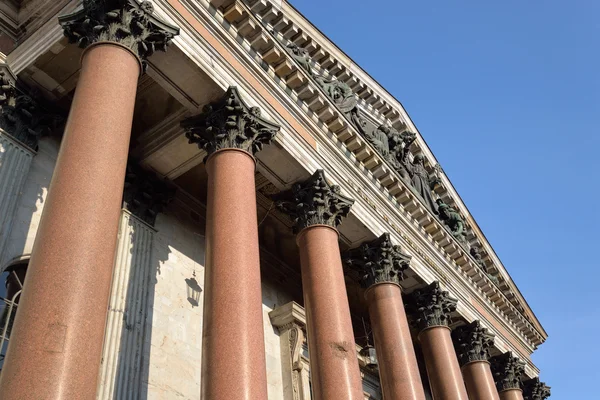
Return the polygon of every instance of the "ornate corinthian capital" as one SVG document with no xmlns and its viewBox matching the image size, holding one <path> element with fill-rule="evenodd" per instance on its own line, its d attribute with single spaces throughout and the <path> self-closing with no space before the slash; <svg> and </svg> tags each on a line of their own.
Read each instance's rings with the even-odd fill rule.
<svg viewBox="0 0 600 400">
<path fill-rule="evenodd" d="M 490 358 L 489 350 L 494 342 L 494 336 L 488 332 L 486 328 L 482 327 L 480 321 L 474 321 L 472 323 L 458 327 L 453 331 L 452 335 L 457 355 L 461 366 L 474 361 L 486 361 Z"/>
<path fill-rule="evenodd" d="M 441 289 L 439 282 L 435 281 L 424 288 L 416 290 L 412 293 L 407 300 L 407 310 L 411 313 L 418 328 L 420 330 L 436 326 L 448 326 L 451 321 L 451 313 L 456 310 L 457 300 L 451 297 L 448 292 Z"/>
<path fill-rule="evenodd" d="M 525 363 L 518 358 L 514 356 L 510 351 L 501 355 L 493 357 L 490 360 L 492 373 L 498 390 L 499 392 L 511 389 L 520 389 L 521 378 L 524 373 Z"/>
<path fill-rule="evenodd" d="M 524 400 L 544 400 L 550 397 L 551 393 L 550 389 L 545 383 L 540 381 L 538 376 L 534 378 L 523 382 L 523 392 Z"/>
<path fill-rule="evenodd" d="M 231 86 L 222 98 L 216 102 L 205 106 L 202 114 L 183 120 L 181 125 L 185 130 L 190 143 L 196 143 L 198 147 L 206 150 L 208 154 L 206 159 L 214 152 L 224 149 L 241 149 L 253 155 L 262 149 L 263 145 L 269 144 L 280 129 L 278 125 L 272 123 L 261 117 L 261 110 L 257 107 L 248 107 L 242 100 L 236 87 Z"/>
<path fill-rule="evenodd" d="M 403 280 L 404 271 L 408 268 L 411 257 L 402 252 L 400 246 L 392 244 L 389 232 L 384 234 L 377 239 L 369 243 L 365 243 L 360 246 L 345 253 L 343 258 L 346 265 L 360 274 L 360 282 L 363 287 L 367 288 L 375 284 L 383 282 L 389 282 L 398 284 Z"/>
<path fill-rule="evenodd" d="M 48 133 L 58 126 L 64 120 L 61 116 L 48 112 L 45 108 L 41 106 L 39 101 L 34 100 L 28 93 L 28 89 L 23 86 L 16 87 L 16 82 L 9 69 L 0 65 L 0 128 L 17 140 L 35 150 L 37 146 L 39 138 L 44 134 Z"/>
<path fill-rule="evenodd" d="M 154 174 L 149 172 L 134 164 L 129 164 L 126 171 L 125 184 L 123 198 L 123 207 L 145 222 L 150 225 L 154 225 L 157 214 L 161 212 L 163 208 L 173 197 L 175 193 L 175 189 L 171 187 L 164 181 L 159 180 Z"/>
<path fill-rule="evenodd" d="M 179 28 L 167 24 L 154 16 L 154 5 L 149 1 L 123 0 L 83 0 L 83 8 L 71 14 L 59 17 L 59 21 L 64 29 L 64 33 L 71 43 L 77 43 L 82 49 L 94 43 L 105 41 L 118 43 L 128 48 L 139 57 L 145 70 L 146 64 L 146 59 L 156 51 L 165 51 L 169 42 L 174 36 L 179 34 Z"/>
<path fill-rule="evenodd" d="M 354 200 L 342 195 L 339 186 L 329 184 L 326 179 L 323 170 L 317 170 L 307 181 L 295 184 L 291 189 L 273 197 L 278 209 L 292 217 L 294 221 L 294 230 L 298 232 L 307 227 L 321 224 L 330 226 L 336 228 L 348 214 L 354 202 Z"/>
</svg>

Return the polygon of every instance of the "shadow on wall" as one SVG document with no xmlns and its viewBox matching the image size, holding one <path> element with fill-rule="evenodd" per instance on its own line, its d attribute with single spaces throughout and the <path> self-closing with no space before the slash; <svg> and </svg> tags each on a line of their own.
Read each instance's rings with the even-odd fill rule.
<svg viewBox="0 0 600 400">
<path fill-rule="evenodd" d="M 30 255 L 39 224 L 44 204 L 55 166 L 60 144 L 58 139 L 51 137 L 40 138 L 38 153 L 34 156 L 16 208 L 11 230 L 3 254 L 0 253 L 1 269 L 22 257 Z"/>
<path fill-rule="evenodd" d="M 128 288 L 123 315 L 123 324 L 113 397 L 115 399 L 144 399 L 155 397 L 154 390 L 162 390 L 164 398 L 193 396 L 199 394 L 201 334 L 201 318 L 204 253 L 204 238 L 196 232 L 199 230 L 168 212 L 157 216 L 156 225 L 157 231 L 152 234 L 150 252 L 144 243 L 148 241 L 136 235 L 144 235 L 143 230 L 135 230 L 131 237 L 131 249 L 132 265 L 146 263 L 149 272 L 143 284 L 139 284 L 133 271 L 128 282 Z M 178 384 L 177 379 L 186 379 L 191 387 L 187 389 Z M 142 289 L 145 295 L 139 296 Z M 157 370 L 163 372 L 153 374 Z M 190 365 L 187 369 L 186 362 Z"/>
</svg>

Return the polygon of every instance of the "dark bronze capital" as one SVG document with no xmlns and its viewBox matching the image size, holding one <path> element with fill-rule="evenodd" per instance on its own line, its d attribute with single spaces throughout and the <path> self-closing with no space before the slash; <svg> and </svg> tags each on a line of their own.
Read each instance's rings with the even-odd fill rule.
<svg viewBox="0 0 600 400">
<path fill-rule="evenodd" d="M 524 400 L 544 400 L 551 396 L 551 388 L 544 383 L 540 381 L 539 377 L 536 377 L 523 382 L 523 394 Z"/>
<path fill-rule="evenodd" d="M 384 234 L 377 239 L 371 242 L 363 244 L 357 248 L 350 250 L 343 255 L 344 264 L 359 274 L 361 285 L 366 288 L 378 283 L 387 282 L 399 284 L 404 279 L 404 271 L 408 268 L 411 258 L 410 256 L 402 252 L 400 246 L 392 244 L 389 232 Z"/>
<path fill-rule="evenodd" d="M 330 184 L 326 179 L 323 170 L 317 170 L 309 179 L 301 183 L 297 183 L 289 190 L 274 196 L 274 200 L 276 205 L 279 210 L 291 216 L 294 221 L 294 230 L 298 232 L 305 228 L 315 225 L 326 225 L 336 228 L 348 214 L 354 202 L 353 199 L 343 196 L 339 186 Z"/>
<path fill-rule="evenodd" d="M 412 316 L 417 326 L 420 331 L 435 326 L 448 326 L 451 322 L 451 313 L 456 311 L 457 299 L 452 298 L 447 291 L 442 290 L 438 281 L 434 281 L 433 283 L 421 289 L 416 290 L 408 296 L 406 306 L 407 310 Z"/>
<path fill-rule="evenodd" d="M 175 196 L 175 189 L 152 173 L 143 169 L 137 165 L 130 163 L 127 167 L 123 198 L 123 207 L 140 219 L 153 227 L 157 214 L 161 212 L 166 204 Z"/>
<path fill-rule="evenodd" d="M 185 129 L 187 137 L 190 143 L 196 143 L 198 147 L 206 150 L 209 156 L 218 150 L 227 149 L 241 149 L 253 155 L 262 150 L 263 146 L 269 144 L 278 132 L 281 127 L 261 117 L 261 110 L 257 107 L 248 107 L 243 101 L 236 87 L 231 86 L 219 101 L 205 106 L 202 114 L 187 119 L 181 122 L 181 126 Z"/>
<path fill-rule="evenodd" d="M 521 379 L 524 373 L 525 363 L 518 358 L 514 356 L 510 351 L 501 355 L 493 357 L 489 360 L 491 365 L 492 372 L 496 386 L 499 392 L 511 389 L 521 389 Z"/>
<path fill-rule="evenodd" d="M 453 340 L 457 355 L 461 366 L 474 361 L 486 361 L 490 358 L 489 350 L 494 342 L 494 336 L 488 332 L 486 328 L 482 327 L 480 321 L 474 321 L 472 323 L 458 327 L 452 333 Z"/>
<path fill-rule="evenodd" d="M 170 40 L 179 33 L 179 29 L 164 22 L 154 16 L 154 7 L 152 2 L 146 0 L 139 2 L 135 0 L 83 0 L 83 8 L 71 14 L 59 17 L 59 23 L 63 26 L 64 33 L 71 43 L 77 43 L 79 47 L 85 48 L 94 43 L 106 41 L 120 44 L 131 50 L 141 60 L 143 68 L 146 69 L 146 59 L 156 51 L 165 51 Z"/>
</svg>

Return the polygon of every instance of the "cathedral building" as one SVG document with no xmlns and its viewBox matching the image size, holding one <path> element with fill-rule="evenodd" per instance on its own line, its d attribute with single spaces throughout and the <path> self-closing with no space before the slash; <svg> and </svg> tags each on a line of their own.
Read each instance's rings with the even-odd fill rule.
<svg viewBox="0 0 600 400">
<path fill-rule="evenodd" d="M 530 356 L 548 335 L 434 156 L 402 104 L 285 0 L 4 0 L 0 6 L 0 396 L 1 400 L 116 399 L 289 400 L 545 400 L 551 394 Z"/>
</svg>

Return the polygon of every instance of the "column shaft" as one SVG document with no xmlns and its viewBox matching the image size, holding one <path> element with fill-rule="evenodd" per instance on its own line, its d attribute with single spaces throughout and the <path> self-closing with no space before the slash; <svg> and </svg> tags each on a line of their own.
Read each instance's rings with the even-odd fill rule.
<svg viewBox="0 0 600 400">
<path fill-rule="evenodd" d="M 489 362 L 485 361 L 474 361 L 464 365 L 461 370 L 462 370 L 463 376 L 468 394 L 471 400 L 499 400 L 499 396 L 494 381 L 491 371 Z"/>
<path fill-rule="evenodd" d="M 367 291 L 366 295 L 377 354 L 382 391 L 385 399 L 404 400 L 424 400 L 425 396 L 423 388 L 404 306 L 400 287 L 393 283 L 380 283 L 370 287 Z"/>
<path fill-rule="evenodd" d="M 324 225 L 313 225 L 301 231 L 297 238 L 300 251 L 302 278 L 307 324 L 307 330 L 313 395 L 315 400 L 343 399 L 348 400 L 363 400 L 364 398 L 356 349 L 338 242 L 338 234 L 335 229 Z"/>
<path fill-rule="evenodd" d="M 208 184 L 206 236 L 207 242 L 204 301 L 202 375 L 202 400 L 267 400 L 267 388 L 258 235 L 255 184 L 255 160 L 246 151 L 235 149 L 223 149 L 212 154 L 207 161 Z"/>
<path fill-rule="evenodd" d="M 500 400 L 523 400 L 523 393 L 521 389 L 510 389 L 499 392 L 499 396 Z"/>
<path fill-rule="evenodd" d="M 139 60 L 127 49 L 110 42 L 90 46 L 82 58 L 82 69 L 33 250 L 4 369 L 0 377 L 0 391 L 4 400 L 29 399 L 94 399 L 96 391 L 115 251 L 125 172 L 138 77 L 140 72 Z"/>
<path fill-rule="evenodd" d="M 423 330 L 419 335 L 419 339 L 421 343 L 433 396 L 435 400 L 467 400 L 468 398 L 465 386 L 451 338 L 450 329 L 444 326 L 435 326 Z"/>
<path fill-rule="evenodd" d="M 10 235 L 19 198 L 29 171 L 34 155 L 33 151 L 19 143 L 4 132 L 0 130 L 0 236 L 0 267 L 4 265 L 8 260 L 4 252 L 6 244 Z"/>
</svg>

